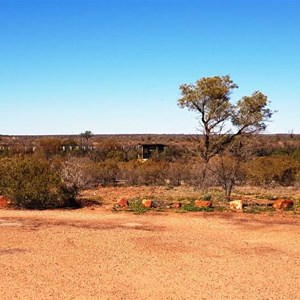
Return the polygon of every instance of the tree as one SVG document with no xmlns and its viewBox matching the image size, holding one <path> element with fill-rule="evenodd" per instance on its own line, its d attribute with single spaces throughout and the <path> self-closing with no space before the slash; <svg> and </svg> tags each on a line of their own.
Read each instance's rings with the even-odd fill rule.
<svg viewBox="0 0 300 300">
<path fill-rule="evenodd" d="M 232 190 L 235 185 L 237 181 L 241 181 L 245 176 L 241 170 L 241 165 L 252 155 L 251 144 L 250 139 L 246 139 L 244 136 L 240 136 L 237 138 L 226 148 L 226 150 L 212 158 L 208 168 L 214 176 L 218 184 L 223 188 L 226 198 L 230 199 L 231 194 Z"/>
<path fill-rule="evenodd" d="M 230 96 L 233 90 L 239 87 L 231 79 L 229 75 L 225 76 L 221 76 L 207 77 L 197 80 L 195 84 L 182 84 L 180 87 L 182 97 L 178 101 L 179 108 L 187 108 L 192 111 L 194 111 L 198 114 L 201 134 L 198 140 L 197 149 L 205 165 L 203 173 L 203 183 L 206 176 L 207 167 L 210 160 L 217 155 L 225 151 L 234 141 L 238 136 L 249 135 L 263 131 L 266 127 L 266 122 L 271 118 L 273 113 L 268 107 L 269 102 L 267 98 L 263 93 L 256 91 L 250 96 L 245 96 L 234 105 L 230 100 Z"/>
<path fill-rule="evenodd" d="M 80 134 L 81 140 L 81 147 L 83 148 L 82 138 L 83 139 L 87 140 L 86 141 L 86 145 L 85 146 L 87 150 L 89 146 L 89 139 L 93 137 L 93 133 L 90 131 L 85 131 L 85 132 Z"/>
</svg>

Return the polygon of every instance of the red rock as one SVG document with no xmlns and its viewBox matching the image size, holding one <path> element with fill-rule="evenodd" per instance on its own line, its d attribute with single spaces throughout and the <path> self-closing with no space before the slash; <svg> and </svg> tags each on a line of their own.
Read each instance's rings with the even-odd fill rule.
<svg viewBox="0 0 300 300">
<path fill-rule="evenodd" d="M 196 200 L 195 202 L 195 206 L 199 208 L 200 207 L 212 207 L 212 202 L 210 201 Z"/>
<path fill-rule="evenodd" d="M 281 199 L 277 200 L 273 203 L 273 207 L 276 209 L 287 209 L 293 207 L 293 201 L 291 200 L 284 200 L 282 199 L 280 200 Z"/>
<path fill-rule="evenodd" d="M 241 200 L 232 200 L 234 201 L 230 201 L 229 204 L 231 210 L 242 210 L 243 208 L 243 201 Z"/>
<path fill-rule="evenodd" d="M 126 209 L 129 205 L 128 201 L 124 198 L 121 199 L 117 202 L 118 206 L 122 207 L 126 207 Z"/>
<path fill-rule="evenodd" d="M 147 199 L 143 199 L 145 200 L 142 200 L 142 205 L 146 208 L 151 208 L 152 204 L 152 200 Z"/>
<path fill-rule="evenodd" d="M 8 207 L 11 202 L 11 201 L 8 197 L 4 196 L 0 196 L 0 208 L 4 208 Z"/>
<path fill-rule="evenodd" d="M 175 202 L 172 204 L 172 208 L 173 208 L 177 209 L 181 207 L 181 203 L 179 202 Z"/>
</svg>

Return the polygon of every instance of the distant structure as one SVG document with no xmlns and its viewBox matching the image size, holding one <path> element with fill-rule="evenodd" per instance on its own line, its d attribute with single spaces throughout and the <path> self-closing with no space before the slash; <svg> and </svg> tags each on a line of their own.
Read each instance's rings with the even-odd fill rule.
<svg viewBox="0 0 300 300">
<path fill-rule="evenodd" d="M 144 160 L 146 160 L 152 157 L 154 157 L 163 152 L 166 146 L 167 145 L 161 144 L 139 144 L 137 149 L 141 149 L 140 153 L 138 154 L 138 158 Z"/>
</svg>

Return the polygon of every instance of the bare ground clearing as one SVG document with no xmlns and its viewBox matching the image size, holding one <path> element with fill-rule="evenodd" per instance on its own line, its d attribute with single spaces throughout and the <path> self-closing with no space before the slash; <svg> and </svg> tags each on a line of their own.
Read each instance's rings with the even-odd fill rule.
<svg viewBox="0 0 300 300">
<path fill-rule="evenodd" d="M 82 194 L 83 197 L 94 199 L 101 197 L 105 205 L 115 203 L 122 198 L 147 197 L 155 197 L 158 199 L 174 199 L 190 197 L 199 198 L 203 195 L 204 191 L 186 186 L 182 186 L 170 188 L 171 187 L 151 186 L 137 186 L 125 187 L 119 186 L 121 187 L 100 187 L 97 189 L 89 190 L 85 190 Z M 296 199 L 300 199 L 300 192 L 299 188 L 293 187 L 288 187 L 280 188 L 278 187 L 269 189 L 260 187 L 245 186 L 247 187 L 238 187 L 235 192 L 236 195 L 244 195 L 244 194 L 261 197 L 265 197 L 284 198 L 288 197 Z M 223 191 L 219 188 L 207 190 L 207 194 L 213 194 L 223 195 Z"/>
<path fill-rule="evenodd" d="M 0 210 L 1 268 L 0 299 L 167 299 L 300 299 L 300 216 L 283 213 L 276 213 L 271 216 L 262 214 L 257 215 L 233 213 L 198 213 L 178 214 L 173 212 L 167 213 L 150 213 L 143 215 L 135 215 L 131 213 L 111 213 L 102 208 L 91 209 L 47 211 L 34 211 Z"/>
</svg>

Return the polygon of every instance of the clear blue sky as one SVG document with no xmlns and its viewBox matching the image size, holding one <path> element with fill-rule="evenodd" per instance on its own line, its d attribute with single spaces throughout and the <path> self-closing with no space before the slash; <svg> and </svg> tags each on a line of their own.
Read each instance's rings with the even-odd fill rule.
<svg viewBox="0 0 300 300">
<path fill-rule="evenodd" d="M 52 1 L 0 0 L 0 134 L 76 134 L 89 129 L 94 133 L 196 133 L 197 122 L 194 113 L 177 108 L 177 100 L 180 96 L 179 85 L 183 83 L 193 83 L 201 77 L 229 74 L 240 87 L 231 97 L 235 100 L 259 90 L 268 95 L 272 109 L 279 110 L 268 128 L 267 133 L 286 133 L 292 130 L 296 133 L 300 132 L 300 1 L 199 1 L 150 1 L 88 1 L 84 0 Z"/>
</svg>

